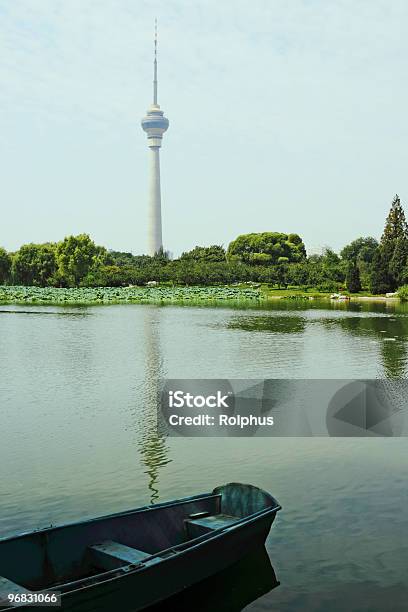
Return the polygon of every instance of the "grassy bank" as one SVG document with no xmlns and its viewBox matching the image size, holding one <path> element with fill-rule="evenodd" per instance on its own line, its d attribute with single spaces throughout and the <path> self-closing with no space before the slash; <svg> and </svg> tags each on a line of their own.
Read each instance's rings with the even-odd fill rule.
<svg viewBox="0 0 408 612">
<path fill-rule="evenodd" d="M 316 289 L 312 288 L 305 290 L 298 287 L 293 287 L 285 289 L 273 288 L 267 285 L 263 285 L 260 289 L 265 299 L 329 299 L 333 292 L 321 292 Z M 351 300 L 376 300 L 397 299 L 399 298 L 386 298 L 385 294 L 382 295 L 374 294 L 362 291 L 358 293 L 341 292 L 345 295 L 348 295 Z"/>
</svg>

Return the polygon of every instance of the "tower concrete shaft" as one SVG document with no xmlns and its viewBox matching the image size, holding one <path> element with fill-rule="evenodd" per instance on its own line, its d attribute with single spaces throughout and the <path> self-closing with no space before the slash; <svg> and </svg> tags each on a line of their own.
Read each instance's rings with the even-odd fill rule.
<svg viewBox="0 0 408 612">
<path fill-rule="evenodd" d="M 148 213 L 149 217 L 148 222 L 148 254 L 152 256 L 163 249 L 162 234 L 161 201 L 160 166 L 160 148 L 157 146 L 150 146 L 149 157 L 149 192 Z"/>
<path fill-rule="evenodd" d="M 149 188 L 148 205 L 149 209 L 148 216 L 149 220 L 148 237 L 148 254 L 152 256 L 163 250 L 162 233 L 161 202 L 160 169 L 160 159 L 159 152 L 162 141 L 162 137 L 169 125 L 168 119 L 166 118 L 157 101 L 158 84 L 157 75 L 157 22 L 155 30 L 153 97 L 153 102 L 141 122 L 142 128 L 147 134 L 150 159 L 149 168 Z"/>
</svg>

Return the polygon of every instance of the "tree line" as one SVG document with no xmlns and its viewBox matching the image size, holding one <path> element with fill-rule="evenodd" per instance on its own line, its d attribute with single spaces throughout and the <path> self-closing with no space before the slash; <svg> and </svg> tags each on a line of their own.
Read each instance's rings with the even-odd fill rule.
<svg viewBox="0 0 408 612">
<path fill-rule="evenodd" d="M 67 237 L 59 243 L 29 244 L 23 245 L 16 253 L 9 253 L 0 246 L 0 284 L 71 287 L 76 286 L 112 286 L 141 285 L 151 281 L 176 284 L 199 285 L 227 284 L 252 281 L 282 288 L 293 286 L 331 292 L 346 289 L 354 294 L 362 290 L 378 294 L 393 291 L 408 283 L 408 227 L 400 198 L 396 195 L 393 200 L 380 243 L 374 237 L 360 237 L 343 248 L 338 254 L 328 247 L 319 255 L 308 255 L 300 235 L 275 232 L 252 233 L 239 236 L 231 242 L 226 250 L 221 245 L 199 246 L 182 254 L 178 259 L 170 260 L 166 253 L 160 252 L 153 257 L 109 250 L 98 245 L 86 234 Z"/>
</svg>

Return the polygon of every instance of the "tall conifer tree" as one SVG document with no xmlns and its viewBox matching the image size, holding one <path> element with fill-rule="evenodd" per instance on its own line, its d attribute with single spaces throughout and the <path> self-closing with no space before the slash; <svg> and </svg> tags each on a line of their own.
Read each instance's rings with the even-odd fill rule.
<svg viewBox="0 0 408 612">
<path fill-rule="evenodd" d="M 389 281 L 392 289 L 396 289 L 402 280 L 402 273 L 408 262 L 408 226 L 405 215 L 399 196 L 395 195 L 386 222 L 380 245 L 382 262 L 386 267 L 388 271 Z"/>
<path fill-rule="evenodd" d="M 381 240 L 381 245 L 384 247 L 391 243 L 395 246 L 396 239 L 403 237 L 408 238 L 408 226 L 403 208 L 399 197 L 397 194 L 393 199 L 390 211 L 387 218 L 383 234 Z"/>
<path fill-rule="evenodd" d="M 347 269 L 346 276 L 345 280 L 348 291 L 352 293 L 357 293 L 362 290 L 361 283 L 359 269 L 355 262 L 349 262 Z"/>
</svg>

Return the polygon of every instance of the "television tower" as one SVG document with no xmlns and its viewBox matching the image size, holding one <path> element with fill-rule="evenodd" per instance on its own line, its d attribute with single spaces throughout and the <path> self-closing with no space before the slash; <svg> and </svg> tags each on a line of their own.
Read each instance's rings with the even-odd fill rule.
<svg viewBox="0 0 408 612">
<path fill-rule="evenodd" d="M 168 129 L 169 123 L 157 101 L 158 84 L 157 79 L 157 20 L 155 20 L 154 57 L 153 102 L 141 122 L 142 128 L 147 134 L 149 153 L 149 184 L 148 207 L 148 219 L 149 223 L 148 236 L 148 254 L 152 256 L 163 250 L 162 233 L 161 204 L 160 169 L 160 161 L 159 150 L 161 146 L 163 133 Z"/>
</svg>

